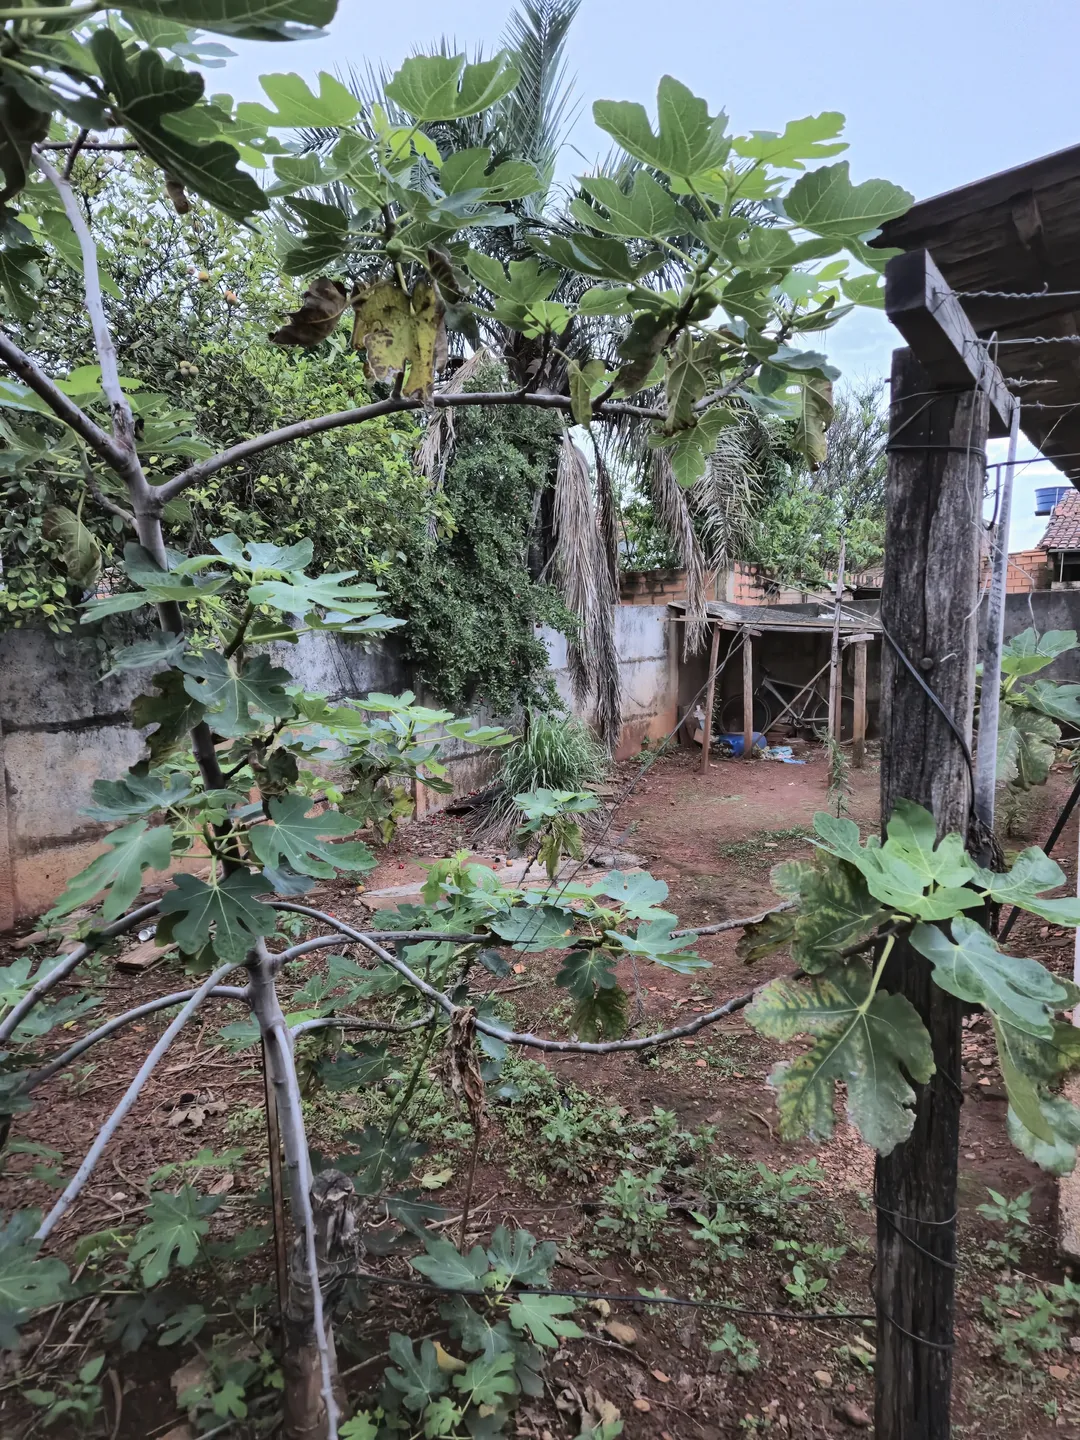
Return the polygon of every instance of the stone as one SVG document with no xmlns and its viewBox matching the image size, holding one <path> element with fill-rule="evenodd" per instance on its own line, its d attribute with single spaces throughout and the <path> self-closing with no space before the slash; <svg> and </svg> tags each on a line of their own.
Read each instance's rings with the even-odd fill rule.
<svg viewBox="0 0 1080 1440">
<path fill-rule="evenodd" d="M 604 1323 L 602 1327 L 611 1338 L 622 1345 L 633 1346 L 637 1340 L 637 1332 L 633 1327 L 619 1321 L 609 1320 Z"/>
<path fill-rule="evenodd" d="M 823 1389 L 830 1389 L 832 1386 L 832 1377 L 829 1371 L 821 1370 L 816 1370 L 813 1374 L 813 1379 L 818 1386 Z"/>
</svg>

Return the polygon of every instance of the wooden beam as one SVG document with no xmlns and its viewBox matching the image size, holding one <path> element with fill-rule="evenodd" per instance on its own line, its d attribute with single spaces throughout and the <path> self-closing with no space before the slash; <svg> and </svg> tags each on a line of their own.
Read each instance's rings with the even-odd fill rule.
<svg viewBox="0 0 1080 1440">
<path fill-rule="evenodd" d="M 713 713 L 720 633 L 720 626 L 713 623 L 710 648 L 708 677 L 702 739 L 701 773 L 706 774 L 709 768 Z"/>
<path fill-rule="evenodd" d="M 927 250 L 917 250 L 891 258 L 887 265 L 885 306 L 888 317 L 902 334 L 931 382 L 930 388 L 948 391 L 978 389 L 986 393 L 998 424 L 990 433 L 1008 435 L 1011 429 L 1013 413 L 1020 402 L 1010 393 L 998 367 L 990 360 L 984 343 L 979 339 L 960 302 L 946 282 Z M 901 449 L 914 443 L 905 429 L 896 442 Z"/>
<path fill-rule="evenodd" d="M 910 1138 L 876 1161 L 874 1194 L 878 1204 L 876 1284 L 877 1338 L 875 1434 L 878 1440 L 948 1440 L 955 1306 L 956 1216 L 961 1080 L 962 1003 L 934 984 L 930 965 L 906 940 L 898 939 L 882 974 L 881 990 L 907 999 L 929 1030 L 935 1069 L 929 1084 L 917 1086 L 915 1117 Z M 959 732 L 970 746 L 974 704 L 981 525 L 973 523 L 972 496 L 981 496 L 989 406 L 984 391 L 934 395 L 935 384 L 907 349 L 894 353 L 890 427 L 914 448 L 890 453 L 886 498 L 885 574 L 882 595 L 882 624 L 934 692 Z M 952 831 L 966 837 L 972 801 L 967 759 L 952 727 L 889 645 L 883 650 L 881 800 L 884 820 L 902 797 L 933 810 L 939 837 Z"/>
<path fill-rule="evenodd" d="M 753 644 L 750 634 L 744 636 L 743 653 L 743 698 L 744 720 L 744 741 L 743 758 L 748 760 L 753 758 Z"/>
<path fill-rule="evenodd" d="M 853 768 L 862 769 L 865 761 L 866 711 L 867 689 L 867 640 L 863 639 L 856 644 L 854 663 L 854 699 L 852 759 Z"/>
</svg>

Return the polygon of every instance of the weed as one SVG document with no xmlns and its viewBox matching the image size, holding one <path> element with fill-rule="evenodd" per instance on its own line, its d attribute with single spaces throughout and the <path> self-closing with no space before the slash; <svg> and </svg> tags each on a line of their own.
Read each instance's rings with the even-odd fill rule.
<svg viewBox="0 0 1080 1440">
<path fill-rule="evenodd" d="M 817 730 L 816 735 L 824 747 L 827 764 L 828 779 L 826 795 L 828 808 L 839 818 L 848 813 L 850 796 L 853 789 L 850 774 L 850 760 L 842 745 L 834 736 L 823 730 Z"/>
<path fill-rule="evenodd" d="M 1017 1366 L 1029 1366 L 1031 1355 L 1060 1351 L 1064 1341 L 1062 1323 L 1076 1317 L 1080 1303 L 1080 1285 L 1068 1280 L 1060 1285 L 1032 1285 L 1022 1279 L 1012 1284 L 995 1284 L 993 1296 L 983 1296 L 982 1311 L 991 1325 L 990 1336 L 1006 1363 Z"/>
<path fill-rule="evenodd" d="M 597 1229 L 611 1232 L 624 1245 L 632 1258 L 638 1258 L 643 1246 L 649 1244 L 665 1229 L 669 1215 L 669 1207 L 658 1195 L 658 1188 L 664 1174 L 663 1168 L 651 1169 L 645 1177 L 636 1176 L 632 1171 L 624 1169 L 613 1183 L 603 1190 L 601 1201 L 612 1213 L 602 1216 L 596 1223 Z"/>
<path fill-rule="evenodd" d="M 102 1407 L 102 1387 L 96 1383 L 104 1364 L 105 1355 L 99 1355 L 85 1363 L 79 1370 L 75 1380 L 59 1379 L 57 1390 L 30 1389 L 23 1392 L 24 1398 L 44 1411 L 42 1422 L 47 1428 L 65 1417 L 68 1425 L 75 1425 L 74 1433 L 88 1434 L 94 1425 L 95 1418 Z"/>
<path fill-rule="evenodd" d="M 1004 1238 L 988 1240 L 983 1251 L 990 1258 L 988 1263 L 1008 1267 L 1020 1263 L 1023 1242 L 1029 1238 L 1031 1221 L 1030 1210 L 1032 1194 L 1029 1189 L 1011 1200 L 992 1188 L 988 1188 L 990 1202 L 981 1204 L 977 1207 L 978 1213 L 988 1220 L 1004 1227 Z"/>
<path fill-rule="evenodd" d="M 791 842 L 808 839 L 813 832 L 803 825 L 797 825 L 788 828 L 762 831 L 752 838 L 743 841 L 731 842 L 721 845 L 718 852 L 721 858 L 744 862 L 760 860 L 763 847 L 776 847 Z"/>
<path fill-rule="evenodd" d="M 711 1352 L 730 1356 L 730 1362 L 740 1373 L 751 1373 L 760 1366 L 760 1353 L 757 1343 L 743 1334 L 733 1322 L 726 1322 L 721 1331 L 709 1346 Z"/>
<path fill-rule="evenodd" d="M 813 1278 L 802 1263 L 796 1263 L 792 1270 L 791 1280 L 785 1283 L 784 1288 L 794 1303 L 803 1308 L 811 1308 L 819 1303 L 829 1283 L 827 1277 L 821 1276 Z"/>
<path fill-rule="evenodd" d="M 744 1253 L 743 1241 L 750 1228 L 747 1221 L 734 1218 L 723 1203 L 717 1203 L 714 1214 L 711 1218 L 703 1212 L 695 1211 L 691 1215 L 700 1227 L 691 1232 L 692 1238 L 702 1242 L 708 1247 L 711 1259 L 739 1259 Z M 708 1262 L 696 1260 L 691 1262 L 694 1268 L 709 1268 Z"/>
</svg>

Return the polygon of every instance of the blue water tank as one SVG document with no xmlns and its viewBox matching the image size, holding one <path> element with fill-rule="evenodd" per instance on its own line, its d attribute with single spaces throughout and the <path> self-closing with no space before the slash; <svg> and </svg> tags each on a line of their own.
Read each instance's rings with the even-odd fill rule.
<svg viewBox="0 0 1080 1440">
<path fill-rule="evenodd" d="M 1041 487 L 1036 489 L 1036 497 L 1035 516 L 1044 516 L 1052 514 L 1055 507 L 1068 493 L 1073 487 L 1069 485 Z"/>
</svg>

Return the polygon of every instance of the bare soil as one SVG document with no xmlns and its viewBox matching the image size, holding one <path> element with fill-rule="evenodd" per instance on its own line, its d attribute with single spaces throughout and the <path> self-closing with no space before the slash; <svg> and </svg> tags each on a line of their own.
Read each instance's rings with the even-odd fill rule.
<svg viewBox="0 0 1080 1440">
<path fill-rule="evenodd" d="M 872 1376 L 851 1352 L 854 1340 L 872 1344 L 872 1332 L 851 1321 L 817 1321 L 628 1302 L 611 1306 L 610 1319 L 632 1327 L 633 1338 L 613 1339 L 598 1308 L 585 1304 L 577 1317 L 588 1336 L 565 1343 L 548 1370 L 545 1397 L 522 1405 L 510 1433 L 554 1440 L 579 1434 L 578 1398 L 591 1386 L 620 1409 L 627 1437 L 712 1440 L 761 1433 L 801 1440 L 871 1432 Z M 826 1308 L 872 1313 L 872 1155 L 841 1117 L 833 1142 L 818 1149 L 780 1144 L 766 1075 L 780 1053 L 736 1015 L 652 1057 L 548 1057 L 546 1063 L 571 1097 L 580 1086 L 603 1108 L 618 1107 L 625 1129 L 657 1108 L 676 1113 L 682 1128 L 715 1127 L 715 1148 L 743 1168 L 762 1162 L 778 1172 L 818 1156 L 825 1177 L 799 1211 L 803 1237 L 846 1247 L 821 1302 Z M 613 817 L 604 846 L 629 849 L 670 888 L 669 906 L 687 926 L 752 914 L 772 903 L 768 872 L 778 860 L 805 853 L 805 834 L 825 800 L 826 766 L 815 746 L 798 750 L 805 765 L 717 760 L 702 777 L 697 754 L 679 751 L 654 763 Z M 997 1233 L 975 1211 L 990 1186 L 1009 1196 L 1031 1189 L 1033 1223 L 1021 1268 L 1029 1275 L 1061 1279 L 1054 1252 L 1056 1185 L 1013 1150 L 1006 1137 L 1004 1095 L 988 1031 L 975 1019 L 966 1035 L 959 1227 L 961 1251 L 955 1387 L 958 1436 L 1029 1440 L 1053 1434 L 1080 1440 L 1080 1355 L 1072 1348 L 1007 1367 L 993 1350 L 980 1301 L 1002 1277 L 987 1267 L 985 1243 Z M 669 1221 L 636 1258 L 597 1228 L 598 1196 L 618 1173 L 598 1123 L 598 1149 L 571 1173 L 548 1163 L 544 1141 L 524 1142 L 497 1105 L 479 1151 L 467 1239 L 483 1242 L 498 1222 L 518 1223 L 561 1246 L 557 1286 L 604 1293 L 660 1287 L 672 1296 L 717 1298 L 748 1311 L 793 1311 L 784 1283 L 792 1270 L 764 1225 L 746 1237 L 747 1254 L 724 1275 L 703 1277 L 687 1199 L 668 1188 Z M 67 1255 L 80 1233 L 137 1227 L 156 1167 L 236 1144 L 247 1153 L 227 1170 L 195 1171 L 200 1188 L 228 1187 L 220 1220 L 227 1232 L 264 1220 L 260 1155 L 262 1080 L 255 1050 L 232 1054 L 216 1032 L 241 1014 L 234 1003 L 223 1003 L 180 1037 L 146 1089 L 54 1243 Z M 106 1418 L 112 1440 L 144 1440 L 182 1423 L 169 1381 L 191 1349 L 153 1345 L 127 1355 L 103 1337 L 103 1305 L 87 1299 L 29 1327 L 18 1362 L 72 1376 L 86 1356 L 107 1353 Z M 60 1150 L 69 1174 L 163 1023 L 155 1016 L 91 1053 L 89 1062 L 43 1087 L 12 1133 Z M 703 938 L 698 949 L 714 968 L 686 977 L 655 968 L 622 975 L 645 1029 L 671 1026 L 783 970 L 775 957 L 749 972 L 736 955 L 738 932 Z M 368 1309 L 341 1328 L 350 1399 L 361 1404 L 378 1384 L 388 1332 L 447 1337 L 434 1300 L 421 1292 L 376 1285 Z M 310 902 L 354 923 L 367 919 L 364 891 L 424 879 L 423 863 L 468 846 L 467 818 L 437 815 L 402 828 L 363 889 L 340 882 L 313 891 Z M 556 958 L 525 957 L 524 969 L 496 987 L 520 1030 L 565 1034 L 565 992 L 555 988 Z M 95 988 L 113 1013 L 184 984 L 168 961 L 135 977 L 120 972 L 110 957 Z M 450 1125 L 417 1170 L 451 1169 L 451 1179 L 433 1194 L 457 1234 L 468 1169 L 468 1140 Z M 1070 785 L 1069 775 L 1055 772 L 1048 786 L 1032 795 L 1008 846 L 1043 841 Z M 1027 916 L 1012 934 L 1017 950 L 1069 973 L 1072 937 Z M 0 1204 L 48 1206 L 55 1191 L 29 1174 L 32 1157 L 13 1156 L 0 1180 Z M 707 1347 L 729 1318 L 760 1347 L 760 1368 L 743 1375 Z M 848 812 L 866 828 L 878 822 L 878 773 L 873 759 L 854 777 Z M 23 1437 L 29 1423 L 10 1362 L 0 1380 L 0 1436 Z M 316 1143 L 329 1154 L 349 1119 L 347 1097 L 323 1097 L 315 1113 Z M 273 1275 L 268 1246 L 228 1278 L 236 1293 Z M 1077 832 L 1072 822 L 1056 855 L 1074 879 Z M 403 1258 L 369 1259 L 387 1277 L 409 1273 Z M 619 793 L 640 771 L 627 761 L 614 782 Z"/>
</svg>

